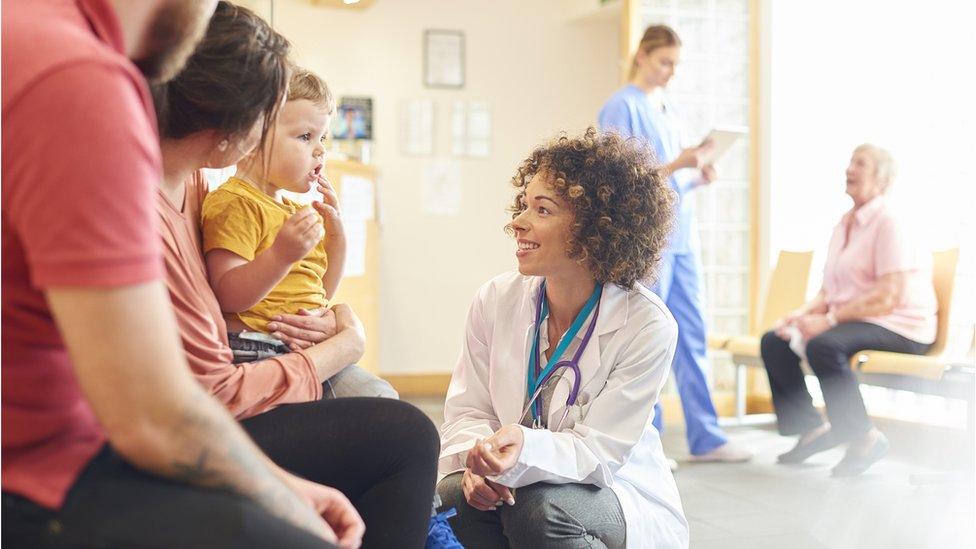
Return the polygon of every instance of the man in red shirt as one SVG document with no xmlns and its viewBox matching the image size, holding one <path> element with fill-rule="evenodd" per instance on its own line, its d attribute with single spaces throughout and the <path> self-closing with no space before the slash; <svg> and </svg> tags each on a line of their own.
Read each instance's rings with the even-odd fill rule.
<svg viewBox="0 0 976 549">
<path fill-rule="evenodd" d="M 277 468 L 254 446 L 224 408 L 201 389 L 187 368 L 162 276 L 161 251 L 154 223 L 154 188 L 162 173 L 150 98 L 141 71 L 154 80 L 171 77 L 178 71 L 203 31 L 216 2 L 192 0 L 5 0 L 2 5 L 2 414 L 3 544 L 10 546 L 277 546 L 324 546 L 329 541 L 359 540 L 363 526 L 348 501 L 325 487 L 298 479 Z"/>
</svg>

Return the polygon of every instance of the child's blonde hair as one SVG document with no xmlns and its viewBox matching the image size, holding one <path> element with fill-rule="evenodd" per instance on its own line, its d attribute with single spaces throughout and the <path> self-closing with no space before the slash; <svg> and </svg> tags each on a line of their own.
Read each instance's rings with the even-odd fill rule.
<svg viewBox="0 0 976 549">
<path fill-rule="evenodd" d="M 292 66 L 292 71 L 288 89 L 287 101 L 306 99 L 311 101 L 331 114 L 335 113 L 335 102 L 334 97 L 326 82 L 313 72 L 298 66 Z"/>
</svg>

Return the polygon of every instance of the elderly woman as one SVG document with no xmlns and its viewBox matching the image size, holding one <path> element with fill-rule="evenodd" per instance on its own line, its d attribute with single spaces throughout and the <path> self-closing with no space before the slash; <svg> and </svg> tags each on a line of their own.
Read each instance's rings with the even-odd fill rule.
<svg viewBox="0 0 976 549">
<path fill-rule="evenodd" d="M 761 353 L 770 382 L 781 435 L 801 435 L 794 449 L 779 456 L 779 463 L 800 463 L 814 454 L 844 443 L 848 445 L 844 458 L 832 470 L 832 476 L 858 476 L 886 454 L 889 442 L 870 422 L 858 386 L 858 379 L 849 366 L 851 355 L 867 349 L 924 355 L 934 340 L 936 303 L 931 278 L 931 266 L 912 250 L 883 197 L 894 176 L 894 164 L 889 152 L 867 143 L 856 148 L 846 171 L 846 192 L 855 203 L 836 227 L 830 242 L 821 290 L 814 299 L 782 320 L 762 338 Z M 799 353 L 803 353 L 821 385 L 829 423 L 814 409 L 801 369 Z"/>
<path fill-rule="evenodd" d="M 652 413 L 675 352 L 677 327 L 662 300 L 640 284 L 660 260 L 671 227 L 673 193 L 653 165 L 649 151 L 615 134 L 596 134 L 592 129 L 579 138 L 563 137 L 534 151 L 521 165 L 514 179 L 516 191 L 509 228 L 516 241 L 517 271 L 495 277 L 480 289 L 470 309 L 462 350 L 448 391 L 442 437 L 439 492 L 446 506 L 458 509 L 452 526 L 465 547 L 640 547 L 679 548 L 688 546 L 688 529 L 674 481 L 664 457 Z"/>
</svg>

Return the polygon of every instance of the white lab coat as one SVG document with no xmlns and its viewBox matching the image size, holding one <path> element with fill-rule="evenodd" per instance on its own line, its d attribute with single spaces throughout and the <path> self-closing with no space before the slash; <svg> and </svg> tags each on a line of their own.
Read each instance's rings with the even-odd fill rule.
<svg viewBox="0 0 976 549">
<path fill-rule="evenodd" d="M 539 482 L 592 484 L 613 489 L 620 503 L 626 523 L 627 547 L 684 548 L 689 544 L 688 524 L 684 516 L 676 486 L 663 453 L 658 432 L 652 425 L 653 407 L 666 380 L 675 349 L 678 326 L 660 299 L 641 285 L 632 292 L 608 283 L 603 289 L 598 320 L 593 335 L 580 360 L 582 382 L 577 405 L 572 407 L 559 433 L 522 427 L 526 439 L 516 466 L 493 480 L 509 487 L 521 487 Z M 519 423 L 526 399 L 528 358 L 531 351 L 537 296 L 542 279 L 513 272 L 498 276 L 481 287 L 470 308 L 462 350 L 447 394 L 439 468 L 441 476 L 465 469 L 466 453 L 478 439 L 487 438 L 503 425 Z M 559 382 L 552 396 L 548 425 L 556 426 L 564 412 L 573 374 L 568 372 L 566 381 Z M 570 357 L 583 337 L 588 320 L 565 355 Z"/>
</svg>

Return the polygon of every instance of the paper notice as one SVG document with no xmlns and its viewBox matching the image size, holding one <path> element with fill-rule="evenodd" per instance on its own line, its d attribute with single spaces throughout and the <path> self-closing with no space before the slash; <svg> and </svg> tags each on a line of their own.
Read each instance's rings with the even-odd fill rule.
<svg viewBox="0 0 976 549">
<path fill-rule="evenodd" d="M 456 156 L 481 157 L 490 156 L 492 124 L 490 107 L 488 103 L 479 101 L 454 101 L 452 117 L 452 154 Z"/>
<path fill-rule="evenodd" d="M 364 276 L 366 272 L 366 265 L 367 227 L 367 223 L 365 219 L 354 220 L 344 219 L 344 226 L 347 244 L 344 270 L 343 277 L 357 277 Z"/>
<path fill-rule="evenodd" d="M 403 153 L 414 155 L 429 155 L 433 153 L 434 141 L 434 126 L 435 108 L 433 100 L 410 100 L 403 104 L 401 118 L 401 146 Z"/>
<path fill-rule="evenodd" d="M 484 102 L 477 102 L 473 101 L 468 104 L 467 123 L 467 155 L 473 157 L 487 157 L 490 153 L 491 131 L 491 112 L 488 104 Z"/>
<path fill-rule="evenodd" d="M 461 199 L 461 187 L 460 164 L 457 160 L 435 159 L 425 166 L 423 172 L 422 198 L 424 211 L 429 215 L 453 217 L 459 215 Z"/>
<path fill-rule="evenodd" d="M 343 175 L 340 182 L 340 200 L 341 214 L 344 221 L 357 220 L 371 220 L 375 218 L 375 203 L 374 186 L 372 181 L 362 177 L 351 175 Z"/>
</svg>

